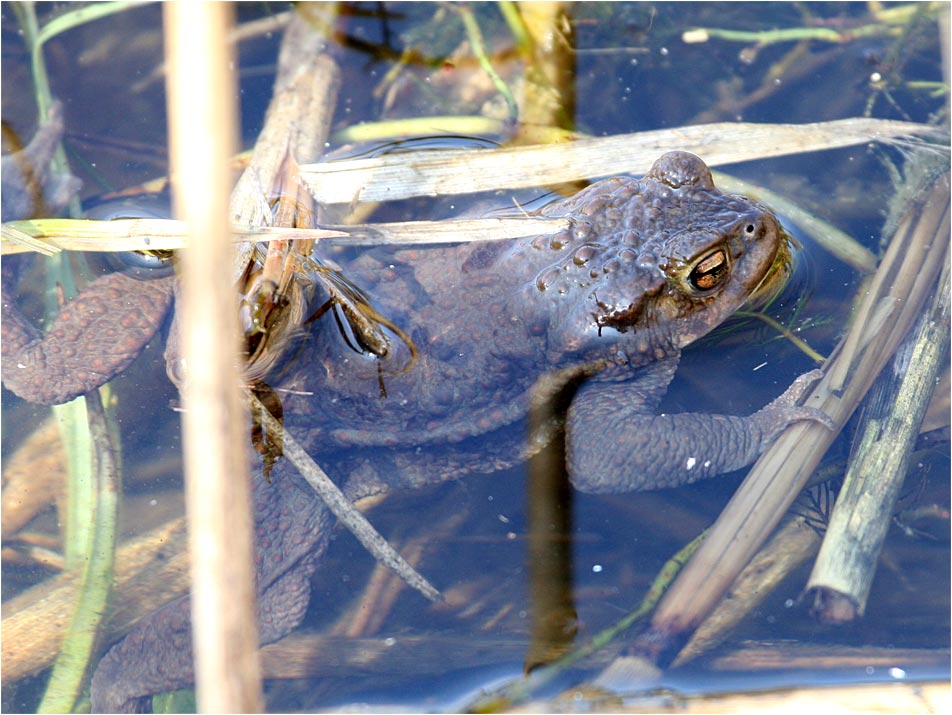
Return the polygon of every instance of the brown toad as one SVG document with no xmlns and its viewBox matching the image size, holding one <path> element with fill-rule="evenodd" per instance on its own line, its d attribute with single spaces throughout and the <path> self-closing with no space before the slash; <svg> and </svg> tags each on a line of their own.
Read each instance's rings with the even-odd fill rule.
<svg viewBox="0 0 952 715">
<path fill-rule="evenodd" d="M 567 217 L 571 228 L 556 236 L 411 250 L 365 252 L 348 260 L 334 254 L 349 280 L 370 296 L 375 309 L 395 327 L 383 357 L 361 349 L 360 338 L 321 319 L 307 335 L 292 367 L 271 382 L 290 391 L 285 401 L 286 420 L 351 499 L 392 487 L 415 486 L 478 472 L 490 472 L 525 458 L 524 420 L 533 383 L 553 371 L 585 378 L 575 394 L 566 421 L 569 469 L 574 485 L 585 491 L 618 492 L 683 484 L 748 465 L 792 421 L 824 418 L 795 404 L 808 381 L 801 379 L 771 404 L 749 417 L 696 414 L 653 414 L 673 375 L 682 349 L 724 321 L 763 283 L 787 240 L 774 215 L 747 198 L 720 193 L 703 161 L 692 155 L 676 151 L 662 156 L 643 179 L 610 178 L 542 209 L 541 215 Z M 261 642 L 280 639 L 299 622 L 308 600 L 308 581 L 326 545 L 331 521 L 326 508 L 290 470 L 279 464 L 271 484 L 259 475 L 255 485 Z M 179 599 L 148 617 L 104 657 L 93 680 L 94 710 L 137 708 L 147 694 L 188 685 L 192 679 L 187 599 Z M 4 381 L 13 361 L 22 366 L 57 346 L 57 334 L 11 345 L 4 326 Z M 109 307 L 120 325 L 121 300 Z M 68 392 L 59 373 L 58 398 Z"/>
</svg>

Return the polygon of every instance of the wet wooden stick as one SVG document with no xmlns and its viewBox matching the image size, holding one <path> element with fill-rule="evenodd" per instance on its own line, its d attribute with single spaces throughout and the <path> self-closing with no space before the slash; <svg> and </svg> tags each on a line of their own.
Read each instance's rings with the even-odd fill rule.
<svg viewBox="0 0 952 715">
<path fill-rule="evenodd" d="M 795 516 L 782 525 L 767 544 L 747 566 L 731 587 L 727 598 L 723 599 L 710 617 L 706 619 L 674 661 L 673 666 L 677 667 L 711 650 L 722 642 L 744 619 L 749 617 L 776 589 L 792 571 L 817 553 L 821 537 L 806 521 L 802 516 Z"/>
<path fill-rule="evenodd" d="M 355 507 L 306 451 L 258 399 L 249 391 L 249 398 L 255 405 L 262 422 L 270 432 L 280 437 L 283 449 L 283 454 L 315 491 L 324 503 L 338 519 L 378 561 L 399 575 L 404 581 L 431 601 L 442 601 L 442 595 L 401 556 Z"/>
<path fill-rule="evenodd" d="M 184 393 L 184 431 L 186 495 L 192 565 L 191 601 L 197 698 L 200 712 L 262 712 L 263 701 L 258 653 L 250 469 L 244 444 L 248 421 L 240 389 L 243 380 L 238 367 L 239 332 L 230 258 L 233 253 L 229 228 L 230 162 L 236 143 L 237 85 L 231 71 L 234 63 L 226 37 L 232 22 L 230 6 L 212 3 L 172 3 L 163 7 L 167 46 L 170 141 L 176 212 L 189 223 L 189 243 L 182 258 L 182 287 L 183 341 L 187 372 Z"/>
<path fill-rule="evenodd" d="M 282 166 L 288 153 L 297 161 L 309 161 L 321 156 L 328 135 L 340 84 L 340 72 L 332 58 L 320 54 L 327 41 L 295 13 L 286 31 L 280 50 L 278 75 L 263 127 L 256 141 L 249 164 L 239 179 L 232 194 L 230 207 L 232 222 L 242 226 L 266 226 L 271 224 L 270 195 L 279 184 Z M 235 261 L 235 280 L 239 279 L 245 270 L 252 251 L 251 243 L 239 248 Z"/>
<path fill-rule="evenodd" d="M 814 596 L 813 614 L 823 623 L 849 622 L 863 616 L 879 557 L 909 465 L 916 440 L 941 368 L 946 366 L 949 340 L 949 272 L 946 264 L 931 308 L 922 314 L 915 329 L 892 361 L 891 370 L 884 370 L 870 396 L 857 433 L 863 436 L 856 447 L 816 562 L 807 584 L 807 591 Z"/>
</svg>

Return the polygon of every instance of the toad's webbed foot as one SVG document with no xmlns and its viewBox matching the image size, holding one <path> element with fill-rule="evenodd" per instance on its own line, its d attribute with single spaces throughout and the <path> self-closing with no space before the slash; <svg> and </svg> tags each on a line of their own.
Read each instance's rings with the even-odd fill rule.
<svg viewBox="0 0 952 715">
<path fill-rule="evenodd" d="M 46 119 L 27 146 L 19 151 L 3 156 L 0 177 L 2 184 L 0 213 L 3 221 L 55 214 L 64 208 L 79 189 L 81 181 L 71 175 L 55 173 L 50 170 L 50 162 L 63 133 L 62 105 L 57 101 L 52 106 Z"/>
</svg>

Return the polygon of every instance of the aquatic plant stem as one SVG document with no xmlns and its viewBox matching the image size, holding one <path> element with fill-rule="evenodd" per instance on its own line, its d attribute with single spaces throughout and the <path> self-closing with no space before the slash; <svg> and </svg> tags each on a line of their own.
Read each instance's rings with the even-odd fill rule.
<svg viewBox="0 0 952 715">
<path fill-rule="evenodd" d="M 911 459 L 916 440 L 941 368 L 946 367 L 949 338 L 949 267 L 946 261 L 931 306 L 921 315 L 915 328 L 894 357 L 890 370 L 883 370 L 865 403 L 846 476 L 831 517 L 823 544 L 806 587 L 806 592 L 814 596 L 813 615 L 824 623 L 846 623 L 861 617 L 864 613 L 881 551 Z"/>
<path fill-rule="evenodd" d="M 519 109 L 515 99 L 509 87 L 496 71 L 487 53 L 480 28 L 472 11 L 467 5 L 451 5 L 452 9 L 456 10 L 462 21 L 474 54 L 477 58 L 481 66 L 505 101 L 509 119 L 514 122 L 519 119 Z"/>
<path fill-rule="evenodd" d="M 774 319 L 762 311 L 749 312 L 742 315 L 748 315 L 765 323 L 794 345 L 809 358 L 819 365 L 822 365 L 827 359 L 815 350 L 805 341 L 794 334 L 791 330 Z"/>
<path fill-rule="evenodd" d="M 114 552 L 118 485 L 120 481 L 118 439 L 111 443 L 101 402 L 88 408 L 84 396 L 65 404 L 52 407 L 63 442 L 68 476 L 66 517 L 63 532 L 65 562 L 68 568 L 83 568 L 82 587 L 40 709 L 65 712 L 74 706 L 92 655 L 102 617 L 105 613 L 110 589 Z M 31 58 L 31 66 L 39 125 L 49 115 L 53 100 L 43 54 L 44 29 L 39 28 L 33 3 L 14 3 L 12 7 L 18 18 Z M 48 314 L 58 311 L 58 295 L 72 296 L 77 292 L 71 270 L 64 256 L 54 256 L 46 271 Z M 51 162 L 52 171 L 65 174 L 70 170 L 63 146 L 58 143 Z M 81 213 L 79 198 L 75 196 L 70 199 L 70 213 L 75 216 Z M 94 421 L 103 425 L 99 444 L 94 444 Z"/>
<path fill-rule="evenodd" d="M 86 399 L 89 429 L 95 446 L 93 470 L 95 477 L 95 511 L 92 521 L 94 525 L 80 589 L 67 633 L 55 662 L 47 688 L 37 712 L 71 712 L 82 690 L 84 677 L 95 649 L 100 625 L 106 614 L 112 583 L 119 495 L 121 483 L 114 437 L 99 395 L 92 392 Z"/>
<path fill-rule="evenodd" d="M 24 38 L 31 55 L 31 67 L 39 124 L 47 117 L 54 102 L 51 91 L 43 53 L 43 43 L 51 34 L 44 28 L 39 28 L 33 2 L 11 4 L 18 17 Z M 68 173 L 69 165 L 62 142 L 58 143 L 51 162 L 52 171 L 59 173 Z M 69 205 L 69 214 L 77 218 L 82 212 L 81 204 L 77 195 L 71 198 Z"/>
<path fill-rule="evenodd" d="M 666 562 L 653 580 L 639 605 L 616 623 L 594 635 L 590 641 L 575 649 L 548 665 L 534 671 L 526 677 L 510 684 L 501 690 L 482 696 L 465 708 L 465 712 L 504 712 L 523 702 L 569 667 L 607 646 L 630 628 L 635 622 L 649 614 L 661 598 L 668 586 L 703 542 L 707 533 L 706 529 L 693 539 Z"/>
<path fill-rule="evenodd" d="M 283 456 L 294 466 L 345 528 L 349 530 L 377 561 L 387 566 L 409 585 L 431 601 L 443 601 L 442 595 L 399 554 L 356 508 L 303 448 L 253 393 L 249 392 L 249 397 L 267 430 L 276 435 L 283 448 Z"/>
</svg>

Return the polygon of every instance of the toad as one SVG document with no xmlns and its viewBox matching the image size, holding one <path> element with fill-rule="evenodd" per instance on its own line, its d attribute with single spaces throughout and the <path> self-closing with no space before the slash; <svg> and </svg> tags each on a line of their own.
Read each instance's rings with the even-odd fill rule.
<svg viewBox="0 0 952 715">
<path fill-rule="evenodd" d="M 368 350 L 338 322 L 319 320 L 310 329 L 294 362 L 271 381 L 287 395 L 284 406 L 287 425 L 352 500 L 374 493 L 498 470 L 527 458 L 523 425 L 533 385 L 544 374 L 568 375 L 579 383 L 565 419 L 568 469 L 575 487 L 591 492 L 621 492 L 681 485 L 747 466 L 790 423 L 805 419 L 829 422 L 823 414 L 796 404 L 815 374 L 803 376 L 769 405 L 747 417 L 704 414 L 655 414 L 684 348 L 723 322 L 755 293 L 780 260 L 788 239 L 772 212 L 751 200 L 718 191 L 707 166 L 691 153 L 664 154 L 643 178 L 612 177 L 540 209 L 541 216 L 568 218 L 569 228 L 556 235 L 458 246 L 327 254 L 386 318 L 386 350 Z M 105 278 L 68 305 L 45 338 L 27 331 L 10 302 L 3 301 L 3 382 L 26 399 L 59 402 L 122 369 L 153 324 L 143 320 L 146 305 Z M 258 474 L 254 485 L 260 642 L 279 640 L 298 624 L 309 599 L 309 581 L 328 542 L 332 519 L 324 505 L 290 468 L 278 463 L 270 481 Z M 143 620 L 101 660 L 92 682 L 93 711 L 137 710 L 152 693 L 188 686 L 192 680 L 188 599 L 173 601 Z M 110 323 L 123 344 L 116 354 L 103 355 L 93 335 Z M 48 368 L 67 354 L 78 375 Z M 155 314 L 169 302 L 155 301 Z M 35 376 L 16 380 L 11 373 Z"/>
</svg>

